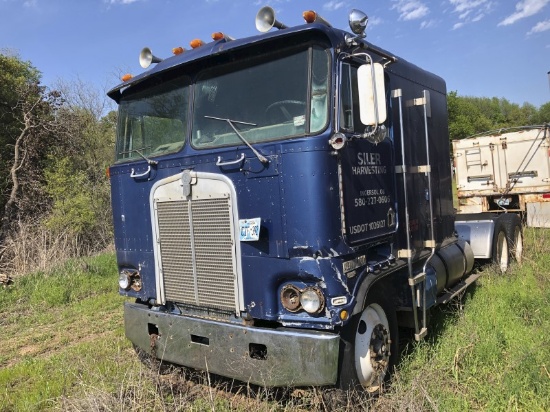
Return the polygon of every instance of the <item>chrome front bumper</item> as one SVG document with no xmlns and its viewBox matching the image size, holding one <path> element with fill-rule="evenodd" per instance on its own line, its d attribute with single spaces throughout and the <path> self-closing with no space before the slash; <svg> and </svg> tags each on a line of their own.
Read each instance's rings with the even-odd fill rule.
<svg viewBox="0 0 550 412">
<path fill-rule="evenodd" d="M 318 386 L 336 384 L 340 338 L 337 334 L 325 332 L 298 330 L 287 328 L 269 329 L 195 318 L 151 310 L 142 304 L 125 303 L 125 329 L 127 338 L 147 353 L 151 353 L 152 331 L 157 332 L 159 336 L 154 342 L 154 353 L 157 358 L 173 363 L 201 370 L 242 381 L 269 387 L 284 386 Z"/>
</svg>

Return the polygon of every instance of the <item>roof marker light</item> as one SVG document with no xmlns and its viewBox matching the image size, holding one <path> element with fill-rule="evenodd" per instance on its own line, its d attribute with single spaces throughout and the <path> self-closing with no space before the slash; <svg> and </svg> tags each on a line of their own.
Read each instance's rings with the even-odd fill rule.
<svg viewBox="0 0 550 412">
<path fill-rule="evenodd" d="M 234 40 L 234 38 L 225 34 L 222 32 L 216 32 L 212 33 L 212 39 L 216 41 L 218 40 L 225 39 L 226 41 L 230 41 Z"/>
<path fill-rule="evenodd" d="M 190 46 L 194 49 L 202 46 L 205 45 L 205 42 L 199 39 L 194 39 L 190 42 Z"/>
<path fill-rule="evenodd" d="M 303 13 L 303 17 L 307 24 L 308 23 L 312 23 L 314 22 L 316 17 L 316 13 L 312 10 L 308 10 L 310 11 L 304 11 Z"/>
<path fill-rule="evenodd" d="M 321 17 L 319 14 L 312 10 L 307 10 L 309 11 L 304 11 L 302 15 L 307 24 L 314 23 L 320 23 L 325 25 L 329 27 L 331 27 L 330 23 Z"/>
<path fill-rule="evenodd" d="M 132 74 L 126 73 L 128 74 L 123 75 L 121 78 L 122 81 L 125 82 L 126 82 L 133 78 Z"/>
<path fill-rule="evenodd" d="M 175 55 L 179 55 L 183 53 L 186 50 L 182 47 L 176 47 L 172 49 L 172 53 Z"/>
<path fill-rule="evenodd" d="M 329 22 L 324 19 L 316 12 L 312 10 L 307 10 L 302 13 L 302 17 L 303 16 L 306 23 L 320 23 L 326 25 L 324 26 L 332 27 Z"/>
</svg>

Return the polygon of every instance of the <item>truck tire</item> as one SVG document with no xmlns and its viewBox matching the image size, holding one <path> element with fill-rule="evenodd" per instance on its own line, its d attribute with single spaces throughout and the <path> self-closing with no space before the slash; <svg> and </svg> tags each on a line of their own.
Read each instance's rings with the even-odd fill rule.
<svg viewBox="0 0 550 412">
<path fill-rule="evenodd" d="M 502 273 L 506 272 L 509 266 L 510 256 L 508 242 L 508 235 L 506 229 L 504 225 L 505 219 L 500 219 L 505 215 L 501 215 L 496 219 L 493 237 L 492 252 L 492 260 L 500 271 Z"/>
<path fill-rule="evenodd" d="M 506 233 L 510 255 L 511 259 L 521 264 L 523 249 L 523 241 L 522 226 L 520 217 L 516 214 L 511 213 L 507 213 L 500 216 L 499 218 Z"/>
<path fill-rule="evenodd" d="M 346 345 L 341 358 L 339 377 L 337 386 L 342 390 L 361 389 L 372 395 L 377 395 L 381 393 L 395 366 L 399 355 L 398 350 L 397 318 L 395 309 L 381 293 L 372 293 L 367 296 L 365 307 L 361 313 L 356 314 L 343 332 L 342 337 Z"/>
</svg>

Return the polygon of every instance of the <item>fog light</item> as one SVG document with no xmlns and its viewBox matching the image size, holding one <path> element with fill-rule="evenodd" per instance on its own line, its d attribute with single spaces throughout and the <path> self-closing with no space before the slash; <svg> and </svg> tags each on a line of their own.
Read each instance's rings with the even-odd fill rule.
<svg viewBox="0 0 550 412">
<path fill-rule="evenodd" d="M 119 277 L 119 286 L 121 289 L 128 290 L 130 287 L 131 283 L 130 274 L 126 271 L 124 270 L 120 272 Z"/>
<path fill-rule="evenodd" d="M 303 309 L 307 312 L 311 314 L 316 314 L 320 312 L 323 308 L 324 304 L 324 298 L 320 290 L 316 288 L 306 288 L 302 293 L 300 297 L 300 302 Z"/>
</svg>

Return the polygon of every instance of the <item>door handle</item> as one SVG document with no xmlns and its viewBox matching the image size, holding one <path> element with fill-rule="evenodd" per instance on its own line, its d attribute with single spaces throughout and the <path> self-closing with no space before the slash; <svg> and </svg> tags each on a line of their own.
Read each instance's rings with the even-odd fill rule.
<svg viewBox="0 0 550 412">
<path fill-rule="evenodd" d="M 245 154 L 241 152 L 241 156 L 237 159 L 232 161 L 222 162 L 222 159 L 219 155 L 216 163 L 216 166 L 225 166 L 230 165 L 237 164 L 241 162 L 245 159 Z"/>
</svg>

